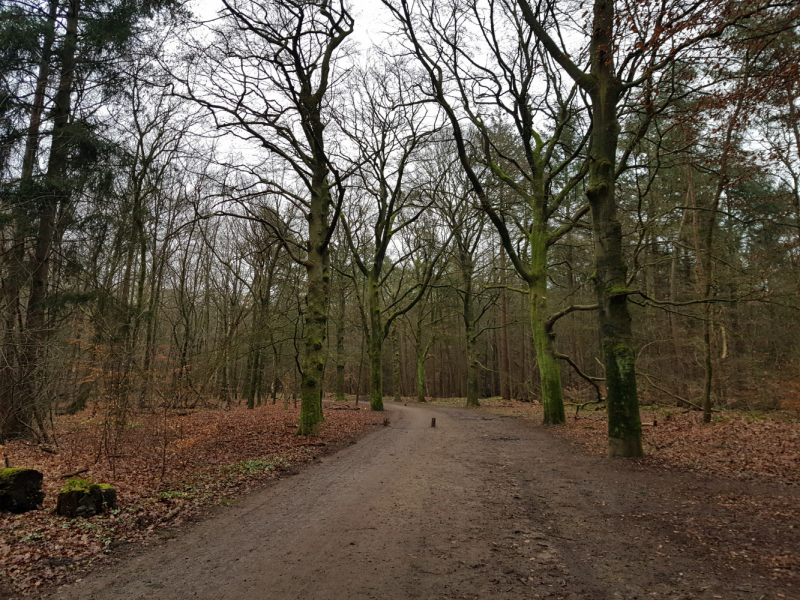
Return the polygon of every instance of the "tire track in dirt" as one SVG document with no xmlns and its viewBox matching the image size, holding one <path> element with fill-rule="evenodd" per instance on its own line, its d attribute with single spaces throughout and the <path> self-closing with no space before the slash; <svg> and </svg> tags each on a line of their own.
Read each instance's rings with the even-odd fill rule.
<svg viewBox="0 0 800 600">
<path fill-rule="evenodd" d="M 712 507 L 692 502 L 743 483 L 703 482 L 692 475 L 647 469 L 636 463 L 585 457 L 544 430 L 518 420 L 477 411 L 386 403 L 392 425 L 262 491 L 256 492 L 157 547 L 51 594 L 59 598 L 134 599 L 147 598 L 271 599 L 544 598 L 587 600 L 622 598 L 708 599 L 797 598 L 798 575 L 790 571 L 776 573 L 758 563 L 741 562 L 731 571 L 726 544 L 737 549 L 756 528 L 775 545 L 800 548 L 799 527 L 763 532 L 764 524 L 749 520 L 702 542 L 686 529 L 687 515 L 700 520 Z M 437 418 L 437 428 L 430 428 L 430 418 Z M 779 493 L 749 489 L 748 493 Z"/>
</svg>

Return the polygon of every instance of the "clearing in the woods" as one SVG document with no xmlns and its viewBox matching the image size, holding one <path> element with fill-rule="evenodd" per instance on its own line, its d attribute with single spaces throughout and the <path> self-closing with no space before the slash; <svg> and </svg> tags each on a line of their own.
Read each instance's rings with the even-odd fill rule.
<svg viewBox="0 0 800 600">
<path fill-rule="evenodd" d="M 487 411 L 388 403 L 389 426 L 287 478 L 246 496 L 152 548 L 73 584 L 49 591 L 51 598 L 167 598 L 384 599 L 395 598 L 551 598 L 597 600 L 608 598 L 731 599 L 800 598 L 797 556 L 800 540 L 799 489 L 783 479 L 721 477 L 698 471 L 668 469 L 651 461 L 611 460 L 586 453 L 536 424 Z"/>
</svg>

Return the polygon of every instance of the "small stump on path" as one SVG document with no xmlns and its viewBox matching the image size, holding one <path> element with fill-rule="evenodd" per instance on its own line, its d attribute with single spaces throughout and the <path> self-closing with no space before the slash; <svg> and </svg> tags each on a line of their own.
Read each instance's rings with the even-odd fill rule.
<svg viewBox="0 0 800 600">
<path fill-rule="evenodd" d="M 65 485 L 59 493 L 56 510 L 57 514 L 70 517 L 89 517 L 102 512 L 107 509 L 113 509 L 116 505 L 116 490 L 108 484 L 99 484 L 93 483 L 89 480 L 79 479 L 68 479 Z"/>
<path fill-rule="evenodd" d="M 37 509 L 43 502 L 45 495 L 41 490 L 43 478 L 43 474 L 37 470 L 25 468 L 2 468 L 0 472 L 0 510 L 17 513 L 21 513 Z"/>
</svg>

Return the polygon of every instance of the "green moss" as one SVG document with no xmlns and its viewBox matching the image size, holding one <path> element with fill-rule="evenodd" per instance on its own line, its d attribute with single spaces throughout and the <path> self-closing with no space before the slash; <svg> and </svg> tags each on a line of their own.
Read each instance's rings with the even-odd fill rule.
<svg viewBox="0 0 800 600">
<path fill-rule="evenodd" d="M 608 188 L 608 183 L 604 181 L 598 181 L 590 184 L 586 189 L 587 195 L 598 194 L 605 192 Z"/>
<path fill-rule="evenodd" d="M 614 345 L 613 350 L 619 374 L 623 380 L 632 376 L 635 371 L 635 357 L 632 350 L 628 344 L 624 343 L 618 343 Z"/>
<path fill-rule="evenodd" d="M 29 469 L 26 468 L 14 468 L 8 467 L 10 468 L 6 468 L 0 469 L 0 481 L 10 479 L 14 477 L 18 474 Z"/>
<path fill-rule="evenodd" d="M 630 295 L 631 291 L 627 287 L 623 286 L 610 286 L 606 288 L 606 294 L 611 297 L 623 295 Z"/>
<path fill-rule="evenodd" d="M 0 470 L 0 496 L 7 495 L 9 494 L 10 487 L 6 489 L 6 482 L 10 483 L 10 482 L 14 480 L 18 474 L 27 470 L 26 468 L 4 468 Z"/>
<path fill-rule="evenodd" d="M 91 484 L 88 488 L 89 491 L 99 491 L 110 490 L 114 489 L 112 485 L 101 483 L 97 483 L 95 484 Z"/>
<path fill-rule="evenodd" d="M 94 485 L 91 479 L 71 478 L 65 482 L 65 484 L 60 491 L 61 493 L 65 493 L 73 491 L 87 491 L 90 487 L 90 486 Z"/>
<path fill-rule="evenodd" d="M 114 490 L 112 485 L 104 483 L 94 483 L 91 479 L 71 478 L 70 477 L 60 491 L 63 493 L 74 491 L 82 491 L 86 492 Z"/>
</svg>

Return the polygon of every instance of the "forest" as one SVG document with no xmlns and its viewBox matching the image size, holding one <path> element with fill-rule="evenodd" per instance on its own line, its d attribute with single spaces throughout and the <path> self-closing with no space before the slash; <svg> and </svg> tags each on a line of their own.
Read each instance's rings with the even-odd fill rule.
<svg viewBox="0 0 800 600">
<path fill-rule="evenodd" d="M 360 21 L 364 7 L 346 0 L 223 0 L 212 9 L 175 0 L 2 0 L 0 15 L 0 442 L 22 438 L 48 443 L 60 414 L 102 413 L 110 440 L 135 414 L 236 406 L 299 405 L 298 436 L 316 435 L 325 416 L 322 399 L 361 401 L 382 412 L 385 400 L 455 398 L 469 407 L 493 396 L 541 405 L 544 424 L 561 425 L 572 411 L 602 407 L 608 412 L 608 454 L 639 457 L 643 452 L 640 406 L 659 403 L 700 411 L 707 423 L 718 409 L 765 411 L 795 406 L 800 392 L 800 5 L 776 0 L 593 0 L 381 0 L 379 22 Z"/>
<path fill-rule="evenodd" d="M 0 598 L 431 598 L 591 600 L 614 598 L 796 599 L 800 585 L 800 84 L 800 3 L 796 0 L 0 0 Z"/>
</svg>

